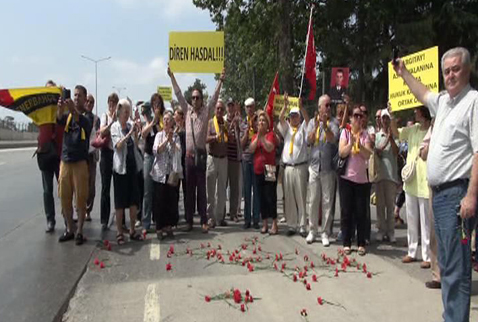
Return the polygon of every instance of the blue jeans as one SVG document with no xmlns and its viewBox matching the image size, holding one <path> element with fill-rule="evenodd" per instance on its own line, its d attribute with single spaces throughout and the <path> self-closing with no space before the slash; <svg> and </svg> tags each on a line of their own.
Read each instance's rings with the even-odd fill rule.
<svg viewBox="0 0 478 322">
<path fill-rule="evenodd" d="M 461 244 L 462 234 L 462 219 L 457 214 L 461 200 L 466 195 L 468 183 L 464 182 L 440 191 L 433 190 L 433 209 L 435 221 L 435 227 L 438 244 L 438 260 L 441 276 L 442 294 L 442 298 L 444 309 L 443 317 L 446 322 L 468 322 L 470 313 L 470 299 L 472 282 L 471 277 L 472 276 L 470 239 L 466 244 Z M 471 230 L 475 227 L 476 215 L 474 217 L 464 220 L 463 223 L 468 239 L 471 237 Z"/>
<path fill-rule="evenodd" d="M 146 153 L 144 155 L 144 166 L 143 170 L 144 180 L 144 192 L 142 220 L 142 224 L 144 229 L 149 229 L 151 225 L 152 210 L 153 204 L 153 193 L 154 187 L 152 178 L 150 174 L 153 164 L 154 160 L 154 156 Z"/>
<path fill-rule="evenodd" d="M 244 213 L 244 219 L 246 225 L 251 223 L 251 202 L 253 207 L 252 214 L 252 219 L 254 223 L 258 223 L 260 219 L 260 207 L 259 198 L 260 198 L 255 177 L 253 163 L 247 161 L 243 161 L 243 173 L 244 195 L 245 202 Z"/>
</svg>

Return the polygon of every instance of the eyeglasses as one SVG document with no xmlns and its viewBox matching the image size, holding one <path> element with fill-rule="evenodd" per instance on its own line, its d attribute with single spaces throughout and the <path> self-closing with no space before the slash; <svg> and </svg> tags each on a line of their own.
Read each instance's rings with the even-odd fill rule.
<svg viewBox="0 0 478 322">
<path fill-rule="evenodd" d="M 192 100 L 199 100 L 202 98 L 199 96 L 192 96 Z"/>
<path fill-rule="evenodd" d="M 356 118 L 362 118 L 365 116 L 362 114 L 355 113 L 354 115 L 353 113 L 353 117 Z"/>
</svg>

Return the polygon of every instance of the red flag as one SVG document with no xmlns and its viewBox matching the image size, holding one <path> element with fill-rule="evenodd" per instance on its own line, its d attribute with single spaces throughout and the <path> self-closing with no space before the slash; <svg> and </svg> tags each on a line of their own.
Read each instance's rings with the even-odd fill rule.
<svg viewBox="0 0 478 322">
<path fill-rule="evenodd" d="M 311 14 L 309 22 L 308 30 L 307 49 L 305 61 L 305 80 L 306 80 L 305 84 L 304 93 L 308 100 L 314 100 L 316 93 L 316 54 L 314 38 L 312 23 L 312 14 Z"/>
<path fill-rule="evenodd" d="M 277 71 L 269 94 L 266 109 L 266 113 L 268 114 L 271 121 L 270 127 L 271 131 L 273 129 L 274 111 L 274 106 L 273 108 L 274 103 L 274 99 L 276 94 L 279 94 L 279 86 L 278 73 Z"/>
</svg>

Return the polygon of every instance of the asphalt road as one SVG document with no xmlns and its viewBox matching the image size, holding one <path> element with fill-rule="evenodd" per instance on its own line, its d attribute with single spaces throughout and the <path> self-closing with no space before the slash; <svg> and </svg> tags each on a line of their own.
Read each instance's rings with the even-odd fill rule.
<svg viewBox="0 0 478 322">
<path fill-rule="evenodd" d="M 97 242 L 92 238 L 83 247 L 77 247 L 73 244 L 58 244 L 58 237 L 62 233 L 63 227 L 57 200 L 57 231 L 51 235 L 45 233 L 46 220 L 43 211 L 41 175 L 37 167 L 36 160 L 31 158 L 34 149 L 0 150 L 0 297 L 0 321 L 17 322 L 29 321 L 48 322 L 53 321 L 68 299 L 83 271 Z M 85 236 L 95 236 L 99 238 L 97 230 L 87 227 Z"/>
<path fill-rule="evenodd" d="M 88 242 L 79 248 L 72 243 L 59 244 L 57 240 L 62 231 L 57 200 L 57 231 L 52 235 L 44 234 L 45 218 L 43 213 L 41 177 L 35 159 L 31 158 L 33 149 L 0 150 L 0 278 L 0 321 L 149 321 L 241 321 L 245 319 L 257 321 L 307 321 L 299 312 L 304 308 L 308 311 L 308 321 L 440 321 L 442 309 L 440 291 L 425 289 L 424 282 L 430 279 L 430 271 L 419 269 L 419 263 L 404 265 L 399 261 L 406 252 L 406 227 L 400 227 L 396 232 L 398 244 L 371 244 L 368 254 L 363 258 L 354 254 L 350 257 L 367 264 L 371 277 L 351 267 L 334 278 L 335 265 L 326 265 L 321 258 L 323 253 L 332 258 L 337 258 L 338 245 L 334 243 L 326 250 L 319 242 L 308 246 L 300 236 L 286 237 L 283 233 L 278 236 L 266 237 L 253 230 L 243 231 L 240 223 L 217 229 L 206 235 L 197 230 L 189 234 L 178 233 L 175 240 L 158 241 L 152 233 L 144 243 L 129 242 L 119 248 L 114 241 L 115 228 L 103 235 L 99 232 L 98 197 L 93 214 L 93 222 L 86 224 L 85 232 Z M 212 296 L 223 293 L 232 287 L 250 290 L 256 299 L 243 314 L 238 306 L 229 306 L 224 300 L 205 302 L 204 295 Z M 309 269 L 308 282 L 312 285 L 309 292 L 302 283 L 296 283 L 273 268 L 276 253 L 284 254 L 284 260 L 277 263 L 280 271 L 282 263 L 286 263 L 286 273 L 291 275 L 295 266 L 303 267 L 313 261 L 317 267 Z M 231 265 L 226 251 L 231 253 L 237 249 L 243 258 L 262 256 L 263 262 L 254 264 L 254 271 L 250 272 L 242 263 Z M 473 275 L 472 320 L 478 319 L 478 275 Z M 225 264 L 217 263 L 217 256 L 208 260 L 206 253 L 220 244 Z M 262 249 L 254 254 L 251 238 L 256 238 Z M 112 251 L 105 250 L 102 240 L 110 240 Z M 317 305 L 317 297 L 321 297 L 326 301 L 323 306 Z M 94 263 L 96 259 L 105 263 L 103 269 Z M 166 256 L 172 244 L 176 254 Z M 187 248 L 193 249 L 193 257 L 186 254 Z M 318 282 L 311 281 L 314 273 L 319 276 Z M 168 263 L 172 265 L 171 271 L 165 270 Z M 243 250 L 241 244 L 249 245 Z M 268 253 L 272 259 L 265 260 Z M 375 218 L 374 208 L 371 217 Z"/>
</svg>

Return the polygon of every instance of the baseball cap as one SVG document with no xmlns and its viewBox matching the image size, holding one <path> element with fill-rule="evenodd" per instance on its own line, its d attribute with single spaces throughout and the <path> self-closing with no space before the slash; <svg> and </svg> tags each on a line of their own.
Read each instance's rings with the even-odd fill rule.
<svg viewBox="0 0 478 322">
<path fill-rule="evenodd" d="M 245 106 L 255 105 L 255 102 L 253 98 L 249 98 L 245 100 L 245 103 L 244 101 Z"/>
<path fill-rule="evenodd" d="M 296 107 L 294 107 L 290 109 L 289 115 L 292 114 L 296 113 L 299 114 L 300 114 L 300 109 Z"/>
</svg>

